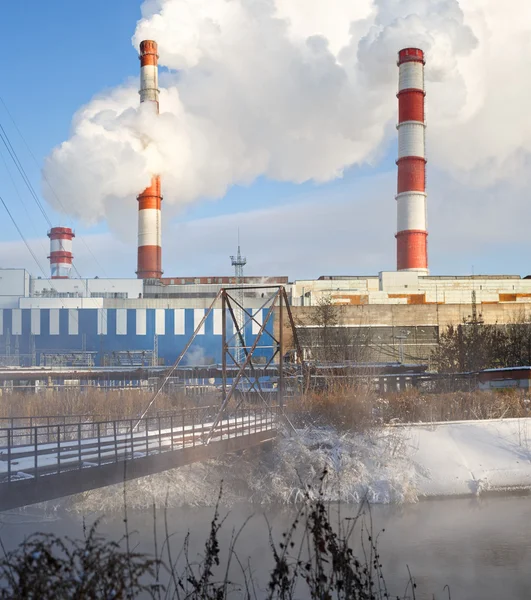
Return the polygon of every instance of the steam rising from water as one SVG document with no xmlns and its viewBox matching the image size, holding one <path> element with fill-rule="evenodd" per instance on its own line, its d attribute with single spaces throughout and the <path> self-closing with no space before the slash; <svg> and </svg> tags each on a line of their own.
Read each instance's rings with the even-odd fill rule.
<svg viewBox="0 0 531 600">
<path fill-rule="evenodd" d="M 531 17 L 531 4 L 516 0 L 510 13 L 496 0 L 330 0 L 325 7 L 321 0 L 146 0 L 132 41 L 137 48 L 141 39 L 155 39 L 159 42 L 160 64 L 169 69 L 161 75 L 160 118 L 139 107 L 137 78 L 83 106 L 73 118 L 71 137 L 49 155 L 43 171 L 72 215 L 90 223 L 106 218 L 114 228 L 125 227 L 124 214 L 135 218 L 135 211 L 123 210 L 148 183 L 152 172 L 163 175 L 166 210 L 203 198 L 220 198 L 232 184 L 247 183 L 262 175 L 282 181 L 327 181 L 338 177 L 351 165 L 376 162 L 393 136 L 396 117 L 396 52 L 403 46 L 419 46 L 426 50 L 430 160 L 473 184 L 491 183 L 525 174 L 531 148 L 531 122 L 525 117 L 531 89 L 522 73 L 531 58 L 525 29 Z M 512 110 L 505 110 L 509 88 L 514 99 Z M 55 205 L 56 199 L 45 184 L 44 191 L 49 202 Z"/>
</svg>

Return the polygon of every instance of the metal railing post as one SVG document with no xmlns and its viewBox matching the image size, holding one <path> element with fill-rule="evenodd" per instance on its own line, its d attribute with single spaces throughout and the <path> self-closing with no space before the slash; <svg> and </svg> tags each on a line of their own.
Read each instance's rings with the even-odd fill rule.
<svg viewBox="0 0 531 600">
<path fill-rule="evenodd" d="M 101 437 L 100 422 L 98 422 L 97 424 L 97 428 L 98 448 L 98 466 L 101 466 Z"/>
<path fill-rule="evenodd" d="M 185 413 L 183 410 L 182 415 L 182 447 L 184 450 L 185 446 Z"/>
<path fill-rule="evenodd" d="M 57 427 L 57 465 L 58 469 L 57 473 L 60 474 L 60 426 L 59 424 Z"/>
<path fill-rule="evenodd" d="M 82 467 L 82 461 L 81 442 L 81 424 L 79 421 L 78 426 L 78 452 L 79 466 L 80 471 Z"/>
<path fill-rule="evenodd" d="M 192 447 L 196 448 L 195 447 L 195 413 L 196 412 L 192 411 Z"/>
<path fill-rule="evenodd" d="M 133 460 L 134 456 L 134 441 L 133 426 L 133 422 L 131 418 L 130 423 L 130 432 L 131 452 L 131 460 Z"/>
<path fill-rule="evenodd" d="M 159 438 L 159 453 L 162 453 L 162 439 L 161 422 L 161 418 L 159 414 L 158 418 L 158 422 Z"/>
<path fill-rule="evenodd" d="M 34 454 L 35 452 L 34 461 L 35 478 L 39 477 L 38 476 L 38 430 L 37 426 L 35 426 L 34 431 L 35 431 L 34 440 Z"/>
<path fill-rule="evenodd" d="M 117 420 L 113 421 L 114 444 L 115 452 L 115 462 L 118 462 L 118 456 L 117 437 Z"/>
<path fill-rule="evenodd" d="M 11 453 L 12 433 L 12 429 L 8 427 L 7 432 L 7 444 L 8 452 L 7 450 L 8 472 L 8 483 L 12 482 L 11 481 Z"/>
<path fill-rule="evenodd" d="M 173 453 L 174 447 L 173 426 L 173 415 L 170 415 L 170 427 L 171 445 L 171 450 Z"/>
<path fill-rule="evenodd" d="M 149 447 L 148 428 L 148 417 L 146 417 L 145 420 L 145 424 L 146 440 L 145 438 L 146 444 L 146 458 L 149 454 Z"/>
</svg>

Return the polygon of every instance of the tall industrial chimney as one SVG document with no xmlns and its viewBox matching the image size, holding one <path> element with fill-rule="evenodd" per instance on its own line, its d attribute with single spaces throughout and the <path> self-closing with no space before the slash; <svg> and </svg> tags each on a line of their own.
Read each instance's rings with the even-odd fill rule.
<svg viewBox="0 0 531 600">
<path fill-rule="evenodd" d="M 48 258 L 50 261 L 51 279 L 62 279 L 69 278 L 71 272 L 73 259 L 72 250 L 72 239 L 76 236 L 71 228 L 61 227 L 54 227 L 47 233 L 50 240 L 50 255 Z"/>
<path fill-rule="evenodd" d="M 424 84 L 424 52 L 416 48 L 407 48 L 400 51 L 398 56 L 399 80 L 398 105 L 399 111 L 398 126 L 398 151 L 397 220 L 397 271 L 415 271 L 428 275 L 426 198 L 425 187 L 425 125 L 424 102 L 425 97 Z"/>
<path fill-rule="evenodd" d="M 162 277 L 161 256 L 161 204 L 162 203 L 160 176 L 152 176 L 151 185 L 138 196 L 139 219 L 138 224 L 138 250 L 137 275 L 138 279 L 157 278 Z M 150 104 L 155 114 L 159 114 L 158 63 L 157 44 L 152 40 L 141 41 L 140 48 L 141 73 L 140 102 Z"/>
</svg>

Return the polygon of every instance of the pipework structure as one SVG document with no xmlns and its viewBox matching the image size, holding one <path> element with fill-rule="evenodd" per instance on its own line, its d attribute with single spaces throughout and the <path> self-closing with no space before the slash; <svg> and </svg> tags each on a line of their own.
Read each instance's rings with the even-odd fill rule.
<svg viewBox="0 0 531 600">
<path fill-rule="evenodd" d="M 427 219 L 425 181 L 425 123 L 424 54 L 422 50 L 415 48 L 405 48 L 398 52 L 399 81 L 398 102 L 398 138 L 397 216 L 397 271 L 415 271 L 423 275 L 428 275 L 427 237 Z"/>
<path fill-rule="evenodd" d="M 61 227 L 53 227 L 47 234 L 50 239 L 50 254 L 48 258 L 50 261 L 51 279 L 69 279 L 71 273 L 73 260 L 72 247 L 72 241 L 75 235 L 71 228 Z"/>
<path fill-rule="evenodd" d="M 161 222 L 161 204 L 162 200 L 160 179 L 159 175 L 152 175 L 151 184 L 137 197 L 139 214 L 138 225 L 138 244 L 137 279 L 159 279 L 162 275 Z M 149 105 L 155 114 L 159 114 L 158 63 L 157 45 L 155 41 L 145 40 L 140 43 L 140 58 L 141 68 L 140 77 L 141 83 L 139 92 L 140 96 L 140 102 Z"/>
</svg>

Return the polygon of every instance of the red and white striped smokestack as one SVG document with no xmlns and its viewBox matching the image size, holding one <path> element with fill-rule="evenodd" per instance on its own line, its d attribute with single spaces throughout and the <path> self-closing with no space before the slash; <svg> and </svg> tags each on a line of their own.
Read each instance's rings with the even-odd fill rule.
<svg viewBox="0 0 531 600">
<path fill-rule="evenodd" d="M 152 176 L 151 185 L 138 196 L 139 219 L 138 224 L 138 252 L 137 275 L 138 279 L 157 278 L 162 277 L 161 256 L 161 204 L 162 200 L 160 178 L 159 176 Z M 157 43 L 150 40 L 145 40 L 140 43 L 141 81 L 139 94 L 141 103 L 150 103 L 155 113 L 159 114 L 158 64 Z"/>
<path fill-rule="evenodd" d="M 417 271 L 421 274 L 428 274 L 426 197 L 425 188 L 425 123 L 424 102 L 425 98 L 424 83 L 424 52 L 416 48 L 405 48 L 398 53 L 399 79 L 398 105 L 399 111 L 398 126 L 398 151 L 397 220 L 397 271 Z"/>
<path fill-rule="evenodd" d="M 54 227 L 47 234 L 50 239 L 50 255 L 48 258 L 50 261 L 51 279 L 62 279 L 69 278 L 71 272 L 73 259 L 72 250 L 72 239 L 76 236 L 71 228 L 59 227 Z"/>
</svg>

